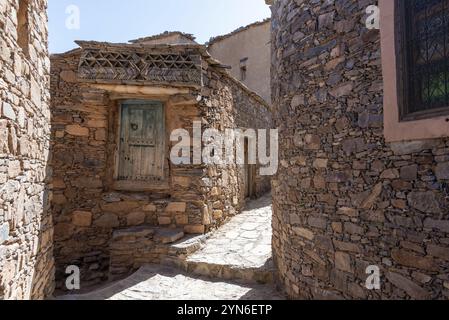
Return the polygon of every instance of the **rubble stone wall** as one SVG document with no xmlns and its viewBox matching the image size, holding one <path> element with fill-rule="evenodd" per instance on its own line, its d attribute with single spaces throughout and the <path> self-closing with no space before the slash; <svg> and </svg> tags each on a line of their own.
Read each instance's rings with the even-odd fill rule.
<svg viewBox="0 0 449 320">
<path fill-rule="evenodd" d="M 42 299 L 51 295 L 54 287 L 53 239 L 52 219 L 48 206 L 50 194 L 47 186 L 51 172 L 48 166 L 50 127 L 49 92 L 49 74 L 50 64 L 47 48 L 47 29 L 46 0 L 19 1 L 15 0 L 1 0 L 0 5 L 0 299 Z"/>
<path fill-rule="evenodd" d="M 242 180 L 240 168 L 235 166 L 195 165 L 173 165 L 169 160 L 171 147 L 179 142 L 170 140 L 170 134 L 174 129 L 185 128 L 193 137 L 193 121 L 201 121 L 203 131 L 207 128 L 233 128 L 236 124 L 235 116 L 238 108 L 244 112 L 253 112 L 251 108 L 269 111 L 261 99 L 254 98 L 254 94 L 245 91 L 234 81 L 225 82 L 226 76 L 204 65 L 206 78 L 204 88 L 193 88 L 164 86 L 159 94 L 142 94 L 142 90 L 150 85 L 125 85 L 129 90 L 139 88 L 136 92 L 123 95 L 116 92 L 117 86 L 100 87 L 78 79 L 77 73 L 80 56 L 80 50 L 65 54 L 53 56 L 51 73 L 52 115 L 53 187 L 54 195 L 52 205 L 55 224 L 55 254 L 57 265 L 57 280 L 63 280 L 65 266 L 73 264 L 81 267 L 82 284 L 86 286 L 106 280 L 110 267 L 110 246 L 114 230 L 144 225 L 182 229 L 186 233 L 204 233 L 222 224 L 228 216 L 236 214 L 244 206 L 243 188 L 239 186 Z M 125 99 L 161 100 L 165 103 L 166 125 L 166 187 L 143 192 L 128 190 L 117 190 L 114 185 L 115 154 L 118 147 L 117 131 L 119 101 Z M 256 179 L 256 186 L 260 193 L 269 188 L 269 177 Z M 270 121 L 270 117 L 259 112 L 257 116 L 260 121 Z M 166 94 L 164 90 L 173 90 L 178 93 Z M 246 116 L 244 118 L 255 122 L 254 117 Z M 199 103 L 197 98 L 201 93 L 202 98 Z M 154 256 L 150 251 L 148 257 Z"/>
<path fill-rule="evenodd" d="M 273 233 L 274 258 L 279 282 L 291 298 L 320 299 L 334 298 L 377 299 L 386 298 L 409 299 L 448 299 L 449 292 L 449 139 L 386 143 L 383 134 L 383 88 L 379 31 L 366 29 L 365 8 L 377 2 L 355 0 L 317 1 L 279 0 L 272 7 L 272 83 L 273 105 L 277 125 L 280 129 L 280 169 L 273 183 L 274 210 Z M 366 270 L 369 265 L 379 266 L 381 273 L 381 290 L 368 290 L 365 285 L 367 278 Z"/>
</svg>

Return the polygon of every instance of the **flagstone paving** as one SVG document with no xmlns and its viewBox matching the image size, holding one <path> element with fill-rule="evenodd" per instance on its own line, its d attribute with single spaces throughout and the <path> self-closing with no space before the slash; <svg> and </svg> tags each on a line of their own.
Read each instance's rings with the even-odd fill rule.
<svg viewBox="0 0 449 320">
<path fill-rule="evenodd" d="M 94 292 L 82 295 L 65 296 L 60 298 L 62 300 L 278 300 L 283 298 L 271 285 L 252 284 L 226 281 L 216 281 L 200 277 L 190 276 L 172 267 L 153 265 L 149 265 L 143 267 L 131 276 L 112 285 Z"/>
<path fill-rule="evenodd" d="M 284 298 L 275 290 L 273 283 L 273 272 L 271 258 L 271 218 L 272 214 L 271 197 L 268 195 L 256 200 L 249 201 L 244 212 L 230 219 L 228 223 L 199 241 L 194 246 L 196 251 L 185 258 L 168 265 L 148 265 L 143 267 L 131 276 L 125 279 L 90 293 L 81 295 L 64 296 L 60 299 L 93 300 L 103 299 L 122 300 L 228 300 L 255 300 L 260 299 L 267 300 Z M 181 241 L 179 245 L 184 246 L 186 241 Z"/>
<path fill-rule="evenodd" d="M 204 247 L 186 258 L 186 262 L 188 271 L 196 274 L 227 279 L 238 279 L 253 280 L 259 282 L 270 282 L 272 276 L 271 253 L 271 239 L 272 233 L 271 218 L 272 214 L 271 197 L 268 194 L 260 199 L 249 201 L 244 211 L 240 214 L 234 217 L 226 224 L 211 235 L 206 241 Z"/>
</svg>

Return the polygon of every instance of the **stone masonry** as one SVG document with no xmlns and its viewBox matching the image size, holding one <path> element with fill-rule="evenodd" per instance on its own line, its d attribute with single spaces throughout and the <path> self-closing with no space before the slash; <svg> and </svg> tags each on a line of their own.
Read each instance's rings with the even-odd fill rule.
<svg viewBox="0 0 449 320">
<path fill-rule="evenodd" d="M 139 270 L 127 278 L 103 284 L 94 290 L 83 290 L 56 297 L 61 300 L 173 300 L 269 300 L 286 299 L 276 290 L 273 280 L 273 272 L 271 260 L 271 219 L 272 215 L 271 204 L 271 198 L 269 194 L 260 198 L 248 201 L 243 212 L 229 220 L 224 226 L 205 235 L 192 235 L 169 246 L 159 248 L 163 250 L 169 248 L 169 259 L 164 259 L 160 265 L 154 264 L 141 266 Z M 127 242 L 134 242 L 133 247 L 141 258 L 145 259 L 146 250 L 152 246 L 151 241 L 160 242 L 162 236 L 157 234 L 157 230 L 145 227 L 136 227 L 131 233 L 127 232 L 117 231 L 115 245 Z M 139 241 L 133 241 L 136 236 Z M 128 264 L 133 260 L 129 259 Z"/>
<path fill-rule="evenodd" d="M 277 126 L 280 130 L 280 169 L 273 183 L 274 212 L 273 233 L 274 256 L 278 280 L 291 298 L 316 299 L 448 299 L 449 294 L 449 139 L 386 143 L 383 134 L 383 87 L 381 65 L 380 35 L 378 30 L 368 30 L 365 25 L 365 9 L 378 1 L 356 0 L 280 0 L 272 1 L 272 94 Z M 366 268 L 371 265 L 379 266 L 381 273 L 381 290 L 369 290 L 365 288 Z"/>
<path fill-rule="evenodd" d="M 0 5 L 0 299 L 43 299 L 53 293 L 54 266 L 52 254 L 53 240 L 52 218 L 48 206 L 50 194 L 47 186 L 51 171 L 48 167 L 50 126 L 49 93 L 49 78 L 50 62 L 47 50 L 47 29 L 46 0 L 1 0 Z"/>
<path fill-rule="evenodd" d="M 52 183 L 54 195 L 52 205 L 55 228 L 56 279 L 62 281 L 66 265 L 73 264 L 80 266 L 84 285 L 96 284 L 109 278 L 110 273 L 119 274 L 134 270 L 145 263 L 159 263 L 166 249 L 156 235 L 171 230 L 174 240 L 187 234 L 202 234 L 215 228 L 240 211 L 245 202 L 243 168 L 236 165 L 175 165 L 170 162 L 170 149 L 179 142 L 170 142 L 170 133 L 175 129 L 184 128 L 192 135 L 193 121 L 200 121 L 203 129 L 210 128 L 221 130 L 228 128 L 271 128 L 271 109 L 262 99 L 230 76 L 222 66 L 208 55 L 204 46 L 193 43 L 171 44 L 155 43 L 145 39 L 129 44 L 110 44 L 91 42 L 79 42 L 81 48 L 52 57 L 51 83 L 52 101 L 52 144 L 54 173 Z M 133 189 L 135 182 L 124 187 L 114 176 L 116 165 L 118 111 L 119 101 L 143 99 L 163 101 L 165 108 L 166 146 L 164 175 L 158 183 L 146 190 Z M 254 180 L 254 195 L 261 195 L 270 189 L 270 177 L 255 175 Z M 190 57 L 187 70 L 184 63 L 170 63 L 171 67 L 160 68 L 163 59 L 186 59 Z M 112 59 L 115 67 L 98 67 L 91 63 L 101 54 L 101 61 Z M 128 57 L 143 57 L 139 63 L 126 69 Z M 141 248 L 135 239 L 143 239 L 149 246 Z"/>
</svg>

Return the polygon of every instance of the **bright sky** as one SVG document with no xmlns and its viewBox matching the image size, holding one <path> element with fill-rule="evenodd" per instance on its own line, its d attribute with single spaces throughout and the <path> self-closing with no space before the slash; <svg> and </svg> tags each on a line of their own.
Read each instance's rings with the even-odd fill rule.
<svg viewBox="0 0 449 320">
<path fill-rule="evenodd" d="M 75 48 L 74 40 L 92 40 L 114 42 L 125 42 L 129 40 L 161 33 L 165 31 L 180 31 L 195 34 L 199 43 L 204 43 L 211 37 L 228 33 L 241 26 L 265 19 L 270 16 L 270 11 L 264 0 L 110 0 L 49 0 L 49 37 L 51 53 L 60 53 Z M 73 12 L 65 13 L 70 4 L 79 8 L 80 29 L 66 28 L 66 22 Z"/>
</svg>

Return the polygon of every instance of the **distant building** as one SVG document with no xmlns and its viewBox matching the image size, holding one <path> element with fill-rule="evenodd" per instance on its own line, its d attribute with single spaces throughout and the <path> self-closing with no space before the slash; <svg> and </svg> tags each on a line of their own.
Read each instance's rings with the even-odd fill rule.
<svg viewBox="0 0 449 320">
<path fill-rule="evenodd" d="M 169 45 L 182 44 L 186 45 L 187 44 L 196 44 L 195 39 L 193 35 L 177 31 L 167 31 L 158 35 L 141 38 L 134 40 L 129 41 L 130 43 L 150 45 L 165 44 Z"/>
<path fill-rule="evenodd" d="M 223 63 L 232 67 L 231 71 L 231 75 L 241 81 L 251 89 L 263 97 L 266 102 L 271 103 L 270 73 L 271 55 L 271 47 L 270 30 L 271 20 L 268 19 L 261 22 L 257 22 L 238 29 L 226 35 L 213 38 L 208 43 L 208 51 L 213 57 Z"/>
</svg>

